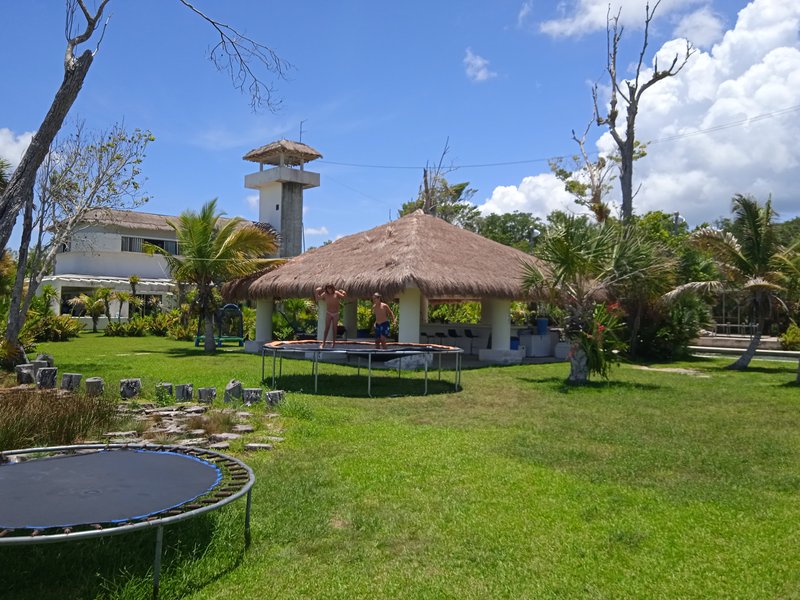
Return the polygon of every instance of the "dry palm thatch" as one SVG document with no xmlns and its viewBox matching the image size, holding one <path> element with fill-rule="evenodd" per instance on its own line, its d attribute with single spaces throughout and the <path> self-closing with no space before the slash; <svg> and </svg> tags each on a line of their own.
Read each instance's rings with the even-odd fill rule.
<svg viewBox="0 0 800 600">
<path fill-rule="evenodd" d="M 322 157 L 322 155 L 315 149 L 303 143 L 283 139 L 252 150 L 246 153 L 242 159 L 263 164 L 270 164 L 275 165 L 282 164 L 290 166 L 298 165 L 309 162 Z"/>
<path fill-rule="evenodd" d="M 222 288 L 223 295 L 231 300 L 277 297 L 285 298 L 313 296 L 315 287 L 329 283 L 346 290 L 350 296 L 365 298 L 378 291 L 386 298 L 394 298 L 406 288 L 418 288 L 428 300 L 461 300 L 481 298 L 522 299 L 530 297 L 522 287 L 523 265 L 539 262 L 529 255 L 453 225 L 419 211 L 370 230 L 345 237 L 291 259 L 284 265 L 272 271 L 230 282 Z"/>
</svg>

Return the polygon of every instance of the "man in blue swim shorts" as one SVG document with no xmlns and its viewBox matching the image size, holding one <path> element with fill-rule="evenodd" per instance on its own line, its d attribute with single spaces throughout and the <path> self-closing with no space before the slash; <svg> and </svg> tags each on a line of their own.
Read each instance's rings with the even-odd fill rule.
<svg viewBox="0 0 800 600">
<path fill-rule="evenodd" d="M 389 319 L 396 324 L 396 318 L 392 310 L 387 304 L 383 302 L 380 294 L 377 291 L 372 298 L 373 305 L 372 309 L 376 319 L 375 324 L 376 348 L 381 349 L 387 349 L 386 338 L 388 337 L 390 329 L 390 323 Z"/>
</svg>

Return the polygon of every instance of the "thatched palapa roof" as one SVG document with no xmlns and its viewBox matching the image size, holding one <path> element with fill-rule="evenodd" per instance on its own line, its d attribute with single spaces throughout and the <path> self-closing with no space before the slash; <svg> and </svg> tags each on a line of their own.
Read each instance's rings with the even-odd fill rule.
<svg viewBox="0 0 800 600">
<path fill-rule="evenodd" d="M 283 139 L 252 150 L 246 153 L 242 159 L 263 164 L 280 165 L 283 158 L 283 164 L 289 166 L 295 166 L 315 160 L 323 156 L 315 149 L 303 143 Z"/>
<path fill-rule="evenodd" d="M 98 208 L 87 211 L 81 222 L 87 225 L 95 225 L 112 226 L 127 230 L 134 229 L 174 233 L 174 229 L 170 226 L 169 222 L 178 223 L 178 216 L 173 216 L 129 210 L 105 208 Z M 278 233 L 270 224 L 249 221 L 244 218 L 239 227 L 253 225 L 280 238 Z M 218 226 L 223 226 L 233 219 L 226 217 L 219 217 Z"/>
<path fill-rule="evenodd" d="M 231 300 L 255 299 L 271 297 L 289 298 L 313 296 L 315 287 L 329 283 L 345 290 L 350 296 L 366 298 L 378 291 L 386 298 L 393 298 L 406 288 L 417 287 L 429 300 L 445 300 L 488 298 L 517 299 L 528 298 L 521 287 L 522 263 L 538 263 L 537 259 L 518 250 L 498 243 L 419 211 L 367 231 L 347 236 L 293 258 L 278 268 L 228 283 L 222 289 L 223 296 Z"/>
</svg>

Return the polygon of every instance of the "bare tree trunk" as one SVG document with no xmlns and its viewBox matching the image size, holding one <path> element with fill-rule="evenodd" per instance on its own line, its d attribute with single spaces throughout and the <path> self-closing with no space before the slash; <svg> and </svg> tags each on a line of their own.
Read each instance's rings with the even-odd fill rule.
<svg viewBox="0 0 800 600">
<path fill-rule="evenodd" d="M 19 341 L 19 335 L 24 324 L 27 310 L 20 310 L 23 303 L 24 282 L 26 274 L 26 267 L 32 231 L 33 209 L 33 197 L 32 192 L 25 202 L 24 223 L 20 244 L 18 259 L 18 265 L 15 282 L 12 291 L 9 307 L 5 337 L 8 346 L 15 348 L 14 361 L 27 362 L 27 357 Z"/>
<path fill-rule="evenodd" d="M 65 69 L 65 75 L 48 112 L 13 174 L 8 186 L 0 199 L 0 248 L 5 248 L 10 237 L 19 212 L 28 200 L 32 200 L 37 171 L 44 159 L 65 118 L 78 95 L 93 60 L 93 53 L 87 49 L 81 56 Z"/>
<path fill-rule="evenodd" d="M 569 357 L 570 363 L 570 373 L 566 383 L 575 384 L 583 384 L 588 382 L 589 378 L 588 358 L 585 352 L 578 344 L 574 344 L 571 349 Z"/>
<path fill-rule="evenodd" d="M 216 350 L 216 344 L 214 328 L 214 322 L 213 313 L 207 309 L 204 312 L 204 351 L 208 353 L 214 353 Z"/>
<path fill-rule="evenodd" d="M 755 354 L 757 347 L 759 346 L 762 334 L 760 323 L 758 323 L 755 334 L 751 339 L 750 343 L 746 351 L 733 363 L 727 366 L 726 369 L 737 370 L 746 370 Z"/>
<path fill-rule="evenodd" d="M 638 336 L 641 326 L 641 321 L 643 309 L 643 303 L 641 300 L 637 300 L 636 305 L 636 312 L 631 328 L 629 343 L 629 354 L 631 357 L 635 357 L 638 349 Z"/>
</svg>

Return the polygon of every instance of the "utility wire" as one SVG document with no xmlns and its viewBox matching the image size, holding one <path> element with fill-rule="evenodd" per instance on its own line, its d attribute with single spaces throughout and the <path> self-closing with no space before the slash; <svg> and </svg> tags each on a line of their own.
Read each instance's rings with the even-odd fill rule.
<svg viewBox="0 0 800 600">
<path fill-rule="evenodd" d="M 679 140 L 737 127 L 788 114 L 793 112 L 800 111 L 800 104 L 723 124 L 707 128 L 690 131 L 661 138 L 647 142 L 648 145 Z M 560 155 L 551 157 L 497 162 L 456 165 L 449 167 L 454 169 L 467 168 L 478 168 L 507 166 L 548 162 L 561 159 L 569 155 Z M 366 164 L 331 161 L 322 159 L 318 162 L 325 164 L 358 168 L 371 169 L 400 170 L 421 170 L 426 166 L 396 165 Z M 599 154 L 593 151 L 592 156 Z"/>
</svg>

